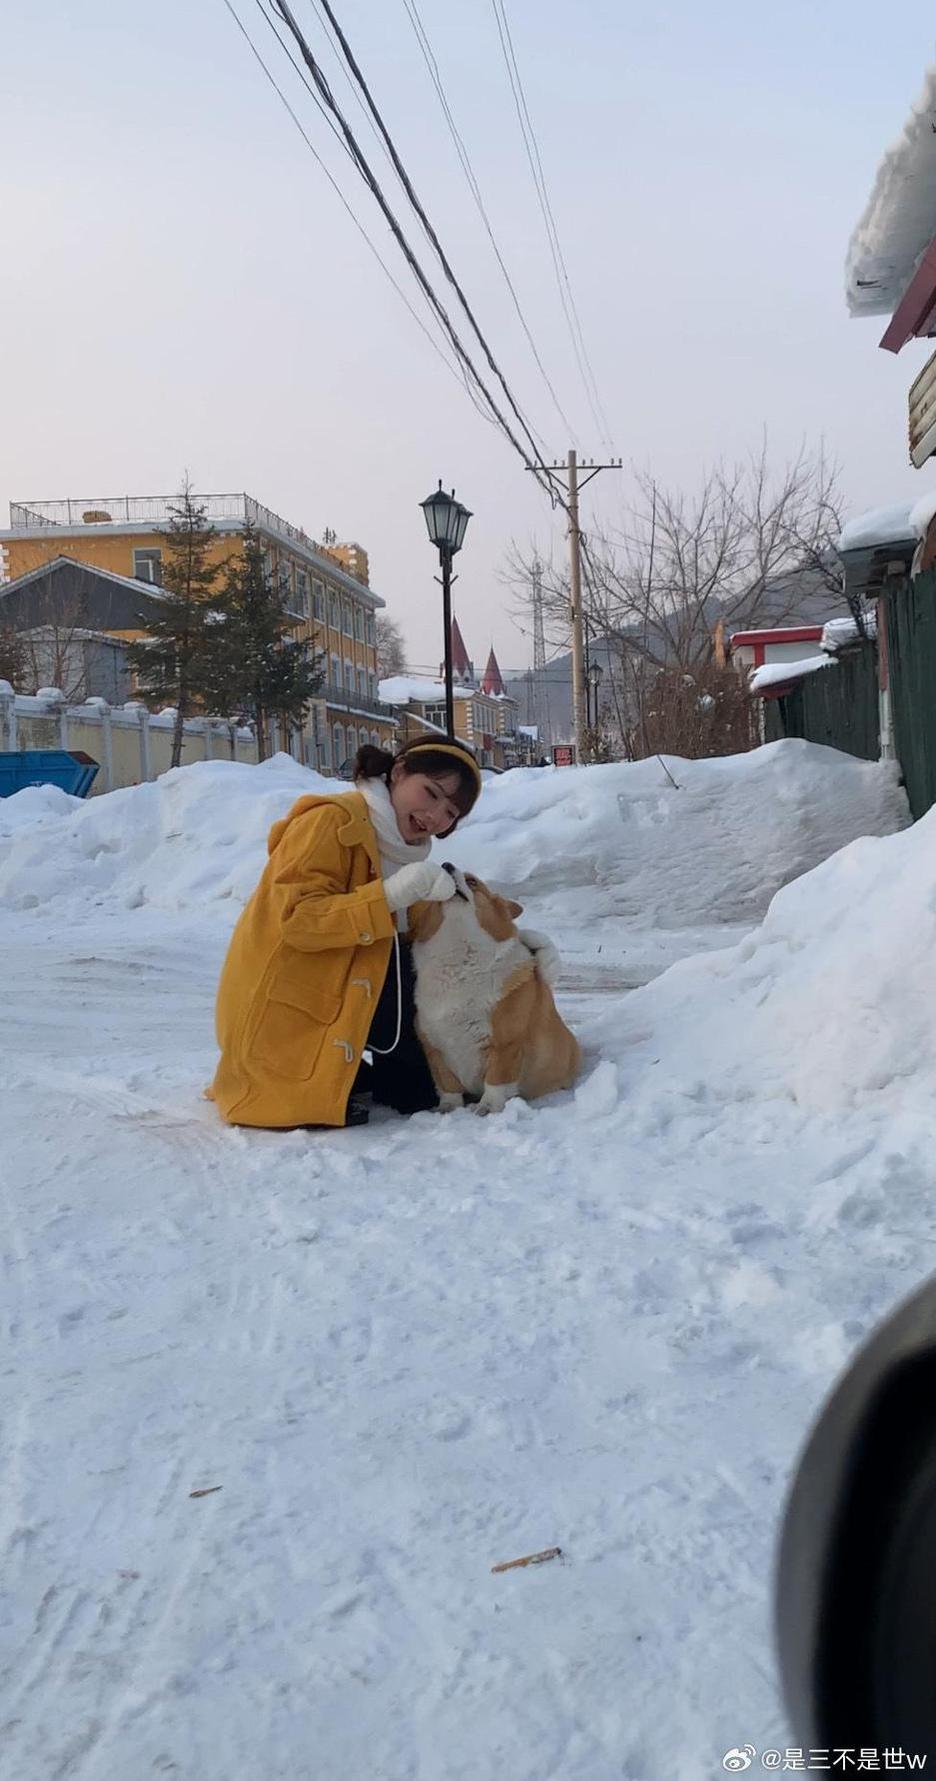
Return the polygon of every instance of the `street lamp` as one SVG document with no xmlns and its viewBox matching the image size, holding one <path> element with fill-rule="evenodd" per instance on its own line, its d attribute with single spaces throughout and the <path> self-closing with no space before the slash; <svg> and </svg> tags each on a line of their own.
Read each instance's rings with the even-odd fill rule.
<svg viewBox="0 0 936 1781">
<path fill-rule="evenodd" d="M 451 573 L 453 555 L 461 549 L 471 512 L 455 500 L 454 489 L 450 495 L 444 493 L 440 479 L 438 490 L 420 504 L 425 516 L 430 540 L 439 550 L 443 595 L 445 701 L 446 705 L 446 728 L 449 736 L 454 737 L 454 710 L 452 676 Z"/>
<path fill-rule="evenodd" d="M 589 721 L 589 727 L 597 728 L 599 713 L 599 692 L 603 671 L 599 661 L 592 661 L 588 670 L 588 681 L 591 691 L 591 713 Z"/>
</svg>

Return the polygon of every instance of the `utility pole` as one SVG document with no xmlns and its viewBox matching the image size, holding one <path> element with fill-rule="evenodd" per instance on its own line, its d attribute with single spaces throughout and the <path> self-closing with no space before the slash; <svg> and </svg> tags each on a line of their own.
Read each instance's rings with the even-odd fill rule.
<svg viewBox="0 0 936 1781">
<path fill-rule="evenodd" d="M 581 536 L 579 522 L 579 491 L 602 470 L 622 468 L 621 458 L 600 465 L 588 460 L 579 467 L 576 450 L 570 447 L 566 463 L 543 466 L 552 477 L 565 477 L 567 500 L 563 502 L 569 519 L 570 569 L 570 615 L 572 642 L 572 666 L 574 733 L 577 764 L 583 764 L 585 758 L 587 721 L 581 583 Z M 579 481 L 579 468 L 588 473 Z"/>
</svg>

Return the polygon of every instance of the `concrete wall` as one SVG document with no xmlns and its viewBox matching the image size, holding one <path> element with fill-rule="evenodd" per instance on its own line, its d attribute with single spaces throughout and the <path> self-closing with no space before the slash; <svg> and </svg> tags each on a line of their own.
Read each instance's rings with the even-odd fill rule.
<svg viewBox="0 0 936 1781">
<path fill-rule="evenodd" d="M 152 716 L 141 707 L 110 708 L 104 700 L 91 700 L 79 706 L 3 692 L 0 682 L 0 750 L 63 748 L 86 753 L 100 765 L 91 796 L 154 779 L 170 768 L 173 724 L 169 716 Z M 204 759 L 230 759 L 256 764 L 256 740 L 250 731 L 238 730 L 232 742 L 229 726 L 217 720 L 199 718 L 186 721 L 182 757 L 183 766 Z"/>
</svg>

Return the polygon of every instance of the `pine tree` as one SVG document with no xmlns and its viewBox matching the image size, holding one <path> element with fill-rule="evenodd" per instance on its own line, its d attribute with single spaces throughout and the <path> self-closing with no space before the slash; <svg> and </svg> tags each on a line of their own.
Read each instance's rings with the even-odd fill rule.
<svg viewBox="0 0 936 1781">
<path fill-rule="evenodd" d="M 27 671 L 27 649 L 19 633 L 12 626 L 2 626 L 0 630 L 0 680 L 6 680 L 15 690 L 25 691 L 24 682 Z"/>
<path fill-rule="evenodd" d="M 209 559 L 217 532 L 206 520 L 206 508 L 196 501 L 187 478 L 176 504 L 170 507 L 171 521 L 164 533 L 163 580 L 159 616 L 148 620 L 148 639 L 129 648 L 128 660 L 139 681 L 140 694 L 151 707 L 172 703 L 176 711 L 171 760 L 172 767 L 180 765 L 184 735 L 184 722 L 204 700 L 217 676 L 216 660 L 223 651 L 223 627 L 218 621 L 216 593 L 218 566 Z"/>
<path fill-rule="evenodd" d="M 269 722 L 275 717 L 292 724 L 302 724 L 309 701 L 321 688 L 324 657 L 315 651 L 310 639 L 292 636 L 296 624 L 284 585 L 274 583 L 266 568 L 263 548 L 253 526 L 245 527 L 242 555 L 231 559 L 216 605 L 219 647 L 213 663 L 214 680 L 206 694 L 213 709 L 230 720 L 251 722 L 256 730 L 259 760 L 266 759 Z"/>
</svg>

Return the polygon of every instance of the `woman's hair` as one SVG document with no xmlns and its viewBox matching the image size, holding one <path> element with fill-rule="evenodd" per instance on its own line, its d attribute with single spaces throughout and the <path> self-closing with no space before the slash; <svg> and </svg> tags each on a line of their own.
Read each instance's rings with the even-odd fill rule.
<svg viewBox="0 0 936 1781">
<path fill-rule="evenodd" d="M 435 747 L 416 738 L 394 752 L 367 744 L 358 750 L 353 769 L 354 780 L 382 778 L 389 787 L 392 769 L 398 761 L 406 774 L 420 773 L 436 781 L 457 774 L 456 788 L 451 794 L 452 801 L 458 808 L 460 817 L 468 814 L 475 804 L 481 788 L 481 776 L 470 750 L 460 743 L 446 741 Z M 454 822 L 439 838 L 444 838 L 456 828 Z"/>
</svg>

